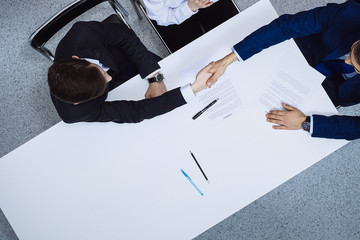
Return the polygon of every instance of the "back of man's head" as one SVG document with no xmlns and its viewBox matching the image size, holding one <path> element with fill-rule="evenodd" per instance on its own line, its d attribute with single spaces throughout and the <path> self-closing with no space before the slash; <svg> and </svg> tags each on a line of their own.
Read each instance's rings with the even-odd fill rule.
<svg viewBox="0 0 360 240">
<path fill-rule="evenodd" d="M 355 42 L 353 49 L 354 53 L 354 57 L 357 63 L 360 64 L 360 40 L 356 41 L 358 42 Z"/>
<path fill-rule="evenodd" d="M 69 60 L 65 60 L 54 63 L 48 70 L 48 82 L 51 94 L 57 98 L 65 102 L 72 103 L 78 103 L 85 102 L 89 100 L 93 99 L 103 94 L 107 86 L 104 76 L 98 68 L 90 64 L 88 61 L 79 59 L 73 59 Z"/>
</svg>

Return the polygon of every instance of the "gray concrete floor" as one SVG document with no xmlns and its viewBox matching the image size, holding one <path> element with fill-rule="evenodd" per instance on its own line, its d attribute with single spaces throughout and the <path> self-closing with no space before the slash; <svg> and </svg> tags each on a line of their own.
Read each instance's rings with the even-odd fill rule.
<svg viewBox="0 0 360 240">
<path fill-rule="evenodd" d="M 356 140 L 348 144 L 298 175 L 218 224 L 196 238 L 197 240 L 210 239 L 316 239 L 360 239 L 360 141 Z M 27 39 L 34 30 L 72 0 L 61 0 L 57 1 L 43 0 L 22 1 L 18 0 L 2 0 L 0 11 L 0 67 L 0 86 L 2 90 L 0 97 L 0 158 L 60 121 L 50 99 L 46 79 L 47 68 L 52 64 L 29 46 Z M 157 37 L 145 20 L 138 20 L 129 0 L 120 1 L 130 14 L 129 23 L 148 48 L 162 57 L 166 57 L 167 53 Z M 273 5 L 279 14 L 292 13 L 324 5 L 329 2 L 344 2 L 344 0 L 272 0 Z M 112 12 L 111 7 L 104 3 L 80 17 L 81 20 L 102 20 Z M 17 239 L 5 217 L 0 210 L 0 240 L 12 240 Z M 351 115 L 360 115 L 359 105 L 354 107 L 340 109 L 340 113 Z M 258 0 L 234 0 L 242 11 Z M 54 49 L 61 36 L 65 33 L 66 29 L 58 34 L 46 45 Z"/>
</svg>

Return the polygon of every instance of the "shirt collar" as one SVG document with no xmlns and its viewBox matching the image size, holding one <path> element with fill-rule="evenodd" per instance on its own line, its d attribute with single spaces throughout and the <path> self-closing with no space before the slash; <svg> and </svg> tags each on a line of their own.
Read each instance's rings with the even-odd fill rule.
<svg viewBox="0 0 360 240">
<path fill-rule="evenodd" d="M 103 69 L 104 71 L 108 71 L 109 69 L 110 68 L 106 66 L 99 62 L 99 60 L 88 58 L 79 58 L 85 60 L 89 62 L 97 65 Z"/>
</svg>

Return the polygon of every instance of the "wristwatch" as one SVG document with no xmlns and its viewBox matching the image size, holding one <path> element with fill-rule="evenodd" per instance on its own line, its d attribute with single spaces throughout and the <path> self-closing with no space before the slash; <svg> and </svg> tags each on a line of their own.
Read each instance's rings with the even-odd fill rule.
<svg viewBox="0 0 360 240">
<path fill-rule="evenodd" d="M 163 81 L 164 79 L 164 75 L 162 73 L 158 73 L 158 74 L 151 78 L 148 78 L 149 83 L 157 82 L 159 83 Z"/>
<path fill-rule="evenodd" d="M 306 118 L 302 124 L 301 125 L 302 129 L 308 132 L 310 132 L 311 120 L 312 119 L 308 116 L 306 116 Z"/>
</svg>

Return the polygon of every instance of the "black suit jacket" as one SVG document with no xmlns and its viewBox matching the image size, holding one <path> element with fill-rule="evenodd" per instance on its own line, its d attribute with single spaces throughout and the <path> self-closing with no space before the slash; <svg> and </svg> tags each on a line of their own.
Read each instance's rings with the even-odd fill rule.
<svg viewBox="0 0 360 240">
<path fill-rule="evenodd" d="M 124 24 L 93 22 L 76 22 L 62 40 L 60 41 L 55 54 L 55 62 L 62 60 L 69 59 L 74 55 L 83 58 L 88 58 L 97 59 L 112 70 L 113 81 L 124 81 L 119 74 L 130 62 L 134 64 L 138 70 L 141 77 L 144 78 L 151 73 L 160 68 L 158 64 L 152 57 L 152 55 L 141 42 L 132 30 L 128 29 Z M 51 96 L 57 112 L 64 122 L 71 123 L 83 121 L 90 122 L 104 122 L 111 121 L 119 123 L 133 123 L 148 119 L 167 112 L 186 103 L 181 93 L 179 88 L 169 91 L 158 97 L 139 101 L 114 101 L 110 102 L 106 101 L 109 89 L 109 86 L 103 95 L 95 99 L 77 105 L 66 103 L 52 96 Z"/>
</svg>

